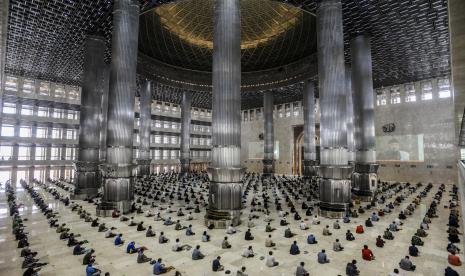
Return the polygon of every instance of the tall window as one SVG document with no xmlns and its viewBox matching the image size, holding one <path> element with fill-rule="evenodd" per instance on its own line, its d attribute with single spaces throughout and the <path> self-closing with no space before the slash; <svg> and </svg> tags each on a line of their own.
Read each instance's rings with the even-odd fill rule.
<svg viewBox="0 0 465 276">
<path fill-rule="evenodd" d="M 61 133 L 62 129 L 60 128 L 53 128 L 52 131 L 52 139 L 61 139 Z"/>
<path fill-rule="evenodd" d="M 21 115 L 25 116 L 29 116 L 33 115 L 33 106 L 27 105 L 22 105 L 21 110 Z"/>
<path fill-rule="evenodd" d="M 160 160 L 161 158 L 161 150 L 157 149 L 154 150 L 154 154 L 153 158 L 156 160 Z"/>
<path fill-rule="evenodd" d="M 50 83 L 48 82 L 41 82 L 40 84 L 39 91 L 39 95 L 44 96 L 50 96 Z"/>
<path fill-rule="evenodd" d="M 157 144 L 161 144 L 162 142 L 162 136 L 160 135 L 155 135 L 155 140 L 153 141 Z"/>
<path fill-rule="evenodd" d="M 298 102 L 294 102 L 293 105 L 293 115 L 296 117 L 298 117 L 300 112 L 300 103 Z"/>
<path fill-rule="evenodd" d="M 21 128 L 20 126 L 19 133 L 19 137 L 31 137 L 32 135 L 32 128 L 29 126 L 22 126 Z"/>
<path fill-rule="evenodd" d="M 60 147 L 52 147 L 51 150 L 51 160 L 61 160 L 61 154 L 62 148 Z"/>
<path fill-rule="evenodd" d="M 18 88 L 18 78 L 16 77 L 10 76 L 6 76 L 5 83 L 5 88 L 4 86 L 5 91 L 16 92 L 17 92 Z"/>
<path fill-rule="evenodd" d="M 64 85 L 58 85 L 58 83 L 55 87 L 55 92 L 54 96 L 57 98 L 65 98 L 66 96 L 66 91 Z"/>
<path fill-rule="evenodd" d="M 246 110 L 244 111 L 243 112 L 243 121 L 248 121 L 248 111 Z"/>
<path fill-rule="evenodd" d="M 170 156 L 169 151 L 170 150 L 163 150 L 163 158 L 161 159 L 165 160 L 169 159 Z"/>
<path fill-rule="evenodd" d="M 256 120 L 255 119 L 255 117 L 254 110 L 249 110 L 250 121 Z"/>
<path fill-rule="evenodd" d="M 40 117 L 48 117 L 49 115 L 48 111 L 50 110 L 46 107 L 38 107 L 38 114 L 36 114 Z"/>
<path fill-rule="evenodd" d="M 405 98 L 405 102 L 416 102 L 416 93 L 414 84 L 408 84 L 406 85 L 405 86 L 405 94 L 406 92 Z"/>
<path fill-rule="evenodd" d="M 426 81 L 421 84 L 421 100 L 425 101 L 428 100 L 432 100 L 433 96 L 432 91 L 432 85 L 431 81 Z"/>
<path fill-rule="evenodd" d="M 177 144 L 178 138 L 177 136 L 171 136 L 171 144 L 175 144 L 173 145 Z"/>
<path fill-rule="evenodd" d="M 71 140 L 77 139 L 76 138 L 76 133 L 75 129 L 67 129 L 66 132 L 66 139 Z"/>
<path fill-rule="evenodd" d="M 76 120 L 77 118 L 77 111 L 73 110 L 68 110 L 67 116 L 66 116 L 68 120 Z"/>
<path fill-rule="evenodd" d="M 164 126 L 162 127 L 166 128 L 170 128 L 171 127 L 171 123 L 168 121 L 164 121 Z"/>
<path fill-rule="evenodd" d="M 26 146 L 19 146 L 18 151 L 18 160 L 29 160 L 30 158 L 30 147 Z"/>
<path fill-rule="evenodd" d="M 6 101 L 3 105 L 3 109 L 2 112 L 6 114 L 16 114 L 16 104 L 14 103 L 6 103 Z"/>
<path fill-rule="evenodd" d="M 30 94 L 35 92 L 35 84 L 34 80 L 29 79 L 25 79 L 23 83 L 23 87 L 22 92 L 25 93 Z"/>
<path fill-rule="evenodd" d="M 262 119 L 262 114 L 261 109 L 256 109 L 255 111 L 257 121 L 258 120 Z"/>
<path fill-rule="evenodd" d="M 48 128 L 46 127 L 37 127 L 36 138 L 43 138 L 41 139 L 47 138 Z"/>
<path fill-rule="evenodd" d="M 65 158 L 67 160 L 74 160 L 75 152 L 75 148 L 71 147 L 66 147 Z"/>
<path fill-rule="evenodd" d="M 169 136 L 163 136 L 163 144 L 169 144 L 170 141 Z"/>
<path fill-rule="evenodd" d="M 78 87 L 70 86 L 71 87 L 67 87 L 68 91 L 68 99 L 75 100 L 79 99 L 79 94 L 80 96 L 79 89 Z"/>
<path fill-rule="evenodd" d="M 277 108 L 278 116 L 279 118 L 283 118 L 284 116 L 283 109 L 283 105 L 278 105 Z"/>
<path fill-rule="evenodd" d="M 446 77 L 438 80 L 438 94 L 439 98 L 447 98 L 451 97 L 450 84 L 449 78 L 447 77 Z"/>
<path fill-rule="evenodd" d="M 8 137 L 13 137 L 15 133 L 14 132 L 14 125 L 2 124 L 1 131 L 1 136 Z"/>
<path fill-rule="evenodd" d="M 285 113 L 286 117 L 290 117 L 291 115 L 291 105 L 289 104 L 285 104 Z"/>
<path fill-rule="evenodd" d="M 1 145 L 0 148 L 0 160 L 11 160 L 12 158 L 13 151 L 13 147 L 9 145 Z"/>
<path fill-rule="evenodd" d="M 42 146 L 38 146 L 36 147 L 35 156 L 35 160 L 45 160 L 46 158 L 46 147 Z"/>
<path fill-rule="evenodd" d="M 401 103 L 400 88 L 397 86 L 393 86 L 395 87 L 391 87 L 390 91 L 391 103 L 392 104 L 397 104 Z"/>
<path fill-rule="evenodd" d="M 377 106 L 382 106 L 387 104 L 387 97 L 386 92 L 388 92 L 384 89 L 382 90 L 378 90 L 376 93 Z"/>
</svg>

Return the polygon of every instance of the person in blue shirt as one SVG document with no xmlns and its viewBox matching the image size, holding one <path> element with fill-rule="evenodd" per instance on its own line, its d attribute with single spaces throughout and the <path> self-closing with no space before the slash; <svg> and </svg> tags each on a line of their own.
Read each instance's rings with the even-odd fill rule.
<svg viewBox="0 0 465 276">
<path fill-rule="evenodd" d="M 411 247 L 410 245 L 409 248 L 409 255 L 412 256 L 417 257 L 419 253 L 418 247 L 417 247 L 412 243 Z"/>
<path fill-rule="evenodd" d="M 160 258 L 154 263 L 153 268 L 153 274 L 156 275 L 160 275 L 167 272 L 167 270 L 164 265 L 163 263 L 162 265 L 162 259 Z"/>
<path fill-rule="evenodd" d="M 317 244 L 317 242 L 315 236 L 312 234 L 310 234 L 307 238 L 307 243 L 310 244 Z"/>
<path fill-rule="evenodd" d="M 197 245 L 193 251 L 192 254 L 192 260 L 199 260 L 204 258 L 206 256 L 202 254 L 200 250 L 200 245 Z"/>
<path fill-rule="evenodd" d="M 100 270 L 93 267 L 92 264 L 88 264 L 86 268 L 86 276 L 99 276 L 101 272 Z"/>
<path fill-rule="evenodd" d="M 326 254 L 324 248 L 322 251 L 317 254 L 317 257 L 318 263 L 322 264 L 329 263 L 329 261 Z"/>
<path fill-rule="evenodd" d="M 120 246 L 124 244 L 124 241 L 122 239 L 122 234 L 118 234 L 115 239 L 114 241 L 114 245 L 116 246 Z"/>
<path fill-rule="evenodd" d="M 135 247 L 135 242 L 133 241 L 129 243 L 127 247 L 127 250 L 126 250 L 128 254 L 132 254 L 133 253 L 138 252 L 138 248 Z"/>
<path fill-rule="evenodd" d="M 300 252 L 299 248 L 297 244 L 297 241 L 294 241 L 290 248 L 290 254 L 292 255 L 296 255 L 300 254 Z"/>
<path fill-rule="evenodd" d="M 212 270 L 215 271 L 220 271 L 224 270 L 224 267 L 220 264 L 220 260 L 221 258 L 219 255 L 217 258 L 213 260 L 212 265 Z"/>
<path fill-rule="evenodd" d="M 192 225 L 188 225 L 190 226 L 186 229 L 186 236 L 190 236 L 195 235 L 195 234 L 192 229 Z"/>
<path fill-rule="evenodd" d="M 379 221 L 379 217 L 378 216 L 374 211 L 371 216 L 371 220 L 377 222 L 375 221 Z"/>
</svg>

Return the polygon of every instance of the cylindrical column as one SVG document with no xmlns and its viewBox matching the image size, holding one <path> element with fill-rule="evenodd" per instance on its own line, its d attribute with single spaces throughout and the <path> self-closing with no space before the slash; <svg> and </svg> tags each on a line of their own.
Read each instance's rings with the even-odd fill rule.
<svg viewBox="0 0 465 276">
<path fill-rule="evenodd" d="M 320 183 L 320 213 L 325 216 L 332 217 L 340 217 L 346 215 L 349 207 L 350 195 L 350 182 L 349 177 L 352 169 L 348 165 L 347 142 L 345 75 L 342 15 L 342 5 L 340 0 L 323 0 L 317 7 L 317 34 L 318 56 L 318 67 L 321 117 L 320 122 L 320 165 L 319 169 Z"/>
<path fill-rule="evenodd" d="M 106 154 L 107 148 L 106 144 L 107 136 L 107 128 L 108 106 L 109 81 L 110 75 L 110 66 L 106 64 L 103 74 L 104 74 L 102 80 L 101 84 L 102 90 L 101 102 L 100 123 L 101 126 L 100 131 L 100 151 L 99 158 L 101 163 L 104 163 L 106 159 Z"/>
<path fill-rule="evenodd" d="M 376 161 L 375 135 L 374 118 L 374 99 L 372 75 L 371 47 L 369 37 L 365 35 L 359 35 L 351 40 L 352 74 L 352 87 L 354 94 L 354 129 L 356 156 L 355 169 L 352 178 L 352 190 L 355 196 L 363 200 L 367 201 L 371 201 L 377 189 L 377 178 L 378 165 Z"/>
<path fill-rule="evenodd" d="M 274 125 L 273 120 L 274 100 L 274 96 L 272 91 L 266 91 L 263 98 L 264 100 L 264 148 L 263 171 L 263 176 L 271 176 L 274 172 Z"/>
<path fill-rule="evenodd" d="M 304 141 L 303 146 L 304 150 L 303 171 L 305 177 L 311 177 L 316 176 L 316 172 L 315 167 L 317 165 L 316 158 L 315 131 L 315 83 L 311 81 L 305 81 L 303 91 L 303 108 L 304 130 Z"/>
<path fill-rule="evenodd" d="M 139 147 L 139 159 L 137 160 L 138 168 L 138 175 L 143 176 L 150 174 L 150 165 L 151 161 L 150 154 L 150 146 L 151 124 L 151 111 L 152 97 L 151 93 L 152 83 L 148 80 L 143 80 L 140 91 L 140 119 L 139 138 L 140 142 Z"/>
<path fill-rule="evenodd" d="M 75 192 L 72 197 L 76 199 L 83 199 L 96 196 L 100 185 L 98 176 L 99 154 L 100 124 L 101 92 L 99 88 L 105 66 L 104 58 L 105 52 L 105 38 L 97 36 L 88 36 L 86 40 L 86 44 L 84 60 L 84 72 L 82 85 L 80 113 L 80 129 L 79 133 L 78 158 L 74 165 L 75 171 Z"/>
<path fill-rule="evenodd" d="M 181 172 L 181 176 L 184 176 L 188 174 L 190 170 L 190 132 L 191 118 L 192 96 L 192 92 L 185 90 L 182 95 L 181 112 L 181 129 L 180 154 Z"/>
<path fill-rule="evenodd" d="M 348 160 L 349 164 L 353 164 L 355 160 L 355 150 L 354 127 L 354 119 L 353 100 L 353 96 L 351 78 L 351 70 L 349 66 L 346 66 L 345 73 L 345 80 L 346 102 L 347 106 L 346 107 L 347 140 L 348 150 Z"/>
<path fill-rule="evenodd" d="M 111 215 L 113 208 L 125 213 L 129 212 L 133 198 L 133 171 L 136 167 L 133 163 L 133 140 L 134 118 L 134 103 L 136 87 L 136 74 L 139 19 L 139 6 L 138 1 L 132 0 L 114 0 L 111 69 L 110 76 L 108 106 L 107 131 L 107 146 L 106 163 L 100 167 L 102 173 L 104 186 L 102 202 L 97 209 L 97 213 L 102 216 Z"/>
<path fill-rule="evenodd" d="M 208 169 L 210 178 L 209 203 L 206 216 L 206 224 L 212 223 L 219 227 L 225 227 L 231 223 L 235 225 L 240 224 L 240 211 L 242 207 L 242 198 L 241 184 L 243 169 L 240 165 L 241 113 L 241 96 L 240 92 L 241 76 L 241 59 L 240 6 L 240 0 L 216 0 L 214 10 L 213 60 L 212 69 L 212 86 L 213 107 L 212 116 L 212 156 L 211 165 Z"/>
</svg>

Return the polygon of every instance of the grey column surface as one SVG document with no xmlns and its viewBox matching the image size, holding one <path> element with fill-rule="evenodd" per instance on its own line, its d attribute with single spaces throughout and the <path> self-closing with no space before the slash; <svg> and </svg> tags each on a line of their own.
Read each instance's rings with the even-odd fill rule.
<svg viewBox="0 0 465 276">
<path fill-rule="evenodd" d="M 134 197 L 133 184 L 134 171 L 136 167 L 133 163 L 133 140 L 134 118 L 134 104 L 136 88 L 136 72 L 138 43 L 139 11 L 138 1 L 132 0 L 118 0 L 114 1 L 113 20 L 112 47 L 111 67 L 108 102 L 107 143 L 106 163 L 99 166 L 103 179 L 103 195 L 102 202 L 97 208 L 97 214 L 101 216 L 109 216 L 115 208 L 123 213 L 128 213 L 131 209 L 132 201 Z"/>
<path fill-rule="evenodd" d="M 73 199 L 83 199 L 97 196 L 100 184 L 98 175 L 99 155 L 100 123 L 101 97 L 101 92 L 99 89 L 99 82 L 101 82 L 102 74 L 105 64 L 104 60 L 105 48 L 105 41 L 103 37 L 89 35 L 86 39 L 85 49 L 83 83 L 81 95 L 80 123 L 79 140 L 77 160 L 74 164 L 75 174 L 75 187 Z"/>
<path fill-rule="evenodd" d="M 305 177 L 311 177 L 316 176 L 316 170 L 315 166 L 318 165 L 316 159 L 315 127 L 315 83 L 311 81 L 307 81 L 304 83 L 303 98 L 303 108 L 304 130 L 304 138 L 303 149 L 304 147 L 303 173 Z"/>
<path fill-rule="evenodd" d="M 348 153 L 348 163 L 353 164 L 355 160 L 355 149 L 354 126 L 354 114 L 353 97 L 351 77 L 352 75 L 350 66 L 346 66 L 345 73 L 345 77 L 346 105 L 347 103 L 346 110 L 347 137 Z"/>
<path fill-rule="evenodd" d="M 320 110 L 321 114 L 320 125 L 320 165 L 318 169 L 320 193 L 320 214 L 327 217 L 342 217 L 348 213 L 350 198 L 350 176 L 352 169 L 348 164 L 346 116 L 345 72 L 344 58 L 343 32 L 342 15 L 342 5 L 340 0 L 324 0 L 317 6 L 317 34 L 318 68 L 320 99 Z"/>
<path fill-rule="evenodd" d="M 264 151 L 263 168 L 263 172 L 264 176 L 269 176 L 274 174 L 274 123 L 273 115 L 274 103 L 274 96 L 272 91 L 266 91 L 263 98 L 264 100 Z"/>
<path fill-rule="evenodd" d="M 244 169 L 240 165 L 241 135 L 241 96 L 240 92 L 241 76 L 241 41 L 240 0 L 216 0 L 214 11 L 213 61 L 212 70 L 213 99 L 212 122 L 212 155 L 211 164 L 208 170 L 210 179 L 209 194 L 209 204 L 207 210 L 205 223 L 208 225 L 213 224 L 217 227 L 225 227 L 229 224 L 240 225 L 240 214 L 242 207 L 242 179 Z"/>
<path fill-rule="evenodd" d="M 61 150 L 61 155 L 60 157 L 61 161 L 67 160 L 66 159 L 66 147 L 67 149 L 66 145 L 62 145 Z M 60 178 L 64 178 L 65 172 L 65 166 L 63 163 L 62 166 L 60 168 Z"/>
<path fill-rule="evenodd" d="M 377 189 L 377 184 L 378 178 L 377 173 L 379 165 L 376 162 L 375 134 L 374 117 L 374 97 L 372 75 L 371 48 L 369 36 L 364 35 L 359 35 L 351 40 L 352 74 L 352 86 L 354 94 L 354 128 L 356 155 L 355 169 L 352 175 L 352 191 L 355 197 L 365 201 L 371 201 Z"/>
<path fill-rule="evenodd" d="M 181 172 L 181 176 L 184 176 L 188 174 L 190 170 L 190 133 L 191 117 L 192 95 L 192 91 L 184 91 L 182 96 L 181 111 L 181 119 L 180 154 Z"/>
<path fill-rule="evenodd" d="M 151 110 L 152 98 L 151 94 L 152 82 L 148 80 L 143 80 L 140 91 L 140 115 L 139 142 L 140 140 L 139 149 L 139 157 L 137 161 L 138 169 L 138 176 L 145 176 L 150 175 L 150 165 L 151 161 L 150 154 L 150 146 L 151 124 Z"/>
<path fill-rule="evenodd" d="M 9 10 L 9 0 L 0 0 L 0 107 L 4 106 L 3 105 L 4 80 L 5 76 L 4 72 L 6 56 L 7 33 L 8 28 Z"/>
<path fill-rule="evenodd" d="M 103 73 L 103 77 L 101 80 L 102 93 L 101 98 L 100 122 L 100 148 L 99 159 L 101 163 L 105 162 L 106 158 L 106 153 L 107 149 L 106 145 L 107 133 L 107 128 L 108 106 L 108 94 L 109 86 L 110 70 L 110 66 L 106 65 Z"/>
</svg>

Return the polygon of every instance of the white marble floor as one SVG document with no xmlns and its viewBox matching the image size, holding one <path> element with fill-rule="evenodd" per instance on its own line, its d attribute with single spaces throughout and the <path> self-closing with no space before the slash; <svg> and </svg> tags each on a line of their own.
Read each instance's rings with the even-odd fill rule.
<svg viewBox="0 0 465 276">
<path fill-rule="evenodd" d="M 233 247 L 227 250 L 221 249 L 221 242 L 225 235 L 225 230 L 217 229 L 208 231 L 212 238 L 211 242 L 205 243 L 201 242 L 201 233 L 206 229 L 203 224 L 204 211 L 195 215 L 195 221 L 185 222 L 185 217 L 179 218 L 184 225 L 193 224 L 195 236 L 186 236 L 184 231 L 175 231 L 173 226 L 166 226 L 142 215 L 134 215 L 137 221 L 143 220 L 145 226 L 152 225 L 157 234 L 155 238 L 145 238 L 145 232 L 139 232 L 116 219 L 108 218 L 100 219 L 108 226 L 117 227 L 116 233 L 121 232 L 125 241 L 134 241 L 149 248 L 145 255 L 154 258 L 161 257 L 166 265 L 173 266 L 184 275 L 194 276 L 224 274 L 226 272 L 211 272 L 211 261 L 218 256 L 222 256 L 221 262 L 232 275 L 242 266 L 246 267 L 249 275 L 294 275 L 297 264 L 304 261 L 311 275 L 345 275 L 345 265 L 353 259 L 357 260 L 361 275 L 386 275 L 398 266 L 400 259 L 407 255 L 411 237 L 416 230 L 439 186 L 435 185 L 417 208 L 414 214 L 407 219 L 402 231 L 395 233 L 394 241 L 387 241 L 384 248 L 375 247 L 375 239 L 411 200 L 415 194 L 394 209 L 394 212 L 385 216 L 371 228 L 365 228 L 365 234 L 356 235 L 356 240 L 351 242 L 345 241 L 345 232 L 349 229 L 354 233 L 356 225 L 363 224 L 369 213 L 362 215 L 348 224 L 341 223 L 341 229 L 337 230 L 332 229 L 332 220 L 322 218 L 321 225 L 311 225 L 309 230 L 300 230 L 297 222 L 290 218 L 291 228 L 298 235 L 289 240 L 283 237 L 285 227 L 280 227 L 277 214 L 272 214 L 272 226 L 278 228 L 273 234 L 273 239 L 277 244 L 273 251 L 279 266 L 272 268 L 266 267 L 262 258 L 270 250 L 263 245 L 268 234 L 264 230 L 266 224 L 261 217 L 255 221 L 256 226 L 251 230 L 256 239 L 250 242 L 244 240 L 244 233 L 247 229 L 246 225 L 239 226 L 240 233 L 228 237 Z M 73 256 L 72 251 L 53 229 L 49 227 L 46 219 L 26 192 L 17 188 L 18 201 L 25 204 L 21 211 L 21 215 L 29 220 L 25 222 L 32 250 L 37 251 L 41 260 L 50 263 L 40 271 L 40 275 L 85 275 L 85 268 L 82 264 L 82 256 Z M 115 247 L 112 239 L 105 239 L 104 234 L 98 232 L 76 214 L 41 188 L 37 188 L 53 209 L 59 212 L 59 223 L 66 223 L 72 232 L 81 234 L 81 238 L 90 241 L 86 246 L 96 249 L 97 268 L 112 275 L 151 275 L 152 267 L 148 264 L 136 264 L 136 255 L 125 254 L 125 247 Z M 401 271 L 401 275 L 443 275 L 447 264 L 447 237 L 446 233 L 449 210 L 442 207 L 450 198 L 448 191 L 452 187 L 447 187 L 438 210 L 439 217 L 432 220 L 427 238 L 422 238 L 425 242 L 425 246 L 420 247 L 420 257 L 411 257 L 418 270 L 414 272 Z M 0 190 L 0 275 L 22 275 L 20 252 L 16 247 L 17 243 L 11 233 L 11 219 L 8 215 L 5 192 Z M 199 244 L 206 258 L 199 261 L 191 261 L 191 251 L 171 252 L 171 246 L 175 238 L 180 238 L 181 242 L 193 246 Z M 361 249 L 365 243 L 369 245 L 377 259 L 370 262 L 361 259 Z M 325 249 L 331 262 L 324 265 L 318 264 L 316 255 L 321 249 Z M 248 245 L 253 245 L 256 257 L 247 259 L 240 256 Z M 297 241 L 302 253 L 296 256 L 289 255 L 290 246 L 293 240 Z M 346 249 L 341 252 L 333 252 L 332 243 L 338 237 Z M 319 241 L 318 245 L 307 245 L 306 238 L 309 233 L 314 233 Z M 163 230 L 171 242 L 162 245 L 158 244 L 158 234 Z M 95 205 L 80 201 L 87 211 L 95 215 Z M 327 224 L 331 226 L 332 236 L 322 236 L 322 230 Z M 249 211 L 245 208 L 243 216 L 247 217 Z M 462 268 L 454 267 L 459 273 L 463 273 Z M 424 189 L 419 187 L 416 194 Z M 176 220 L 176 213 L 171 216 Z M 173 271 L 167 275 L 174 275 Z M 63 193 L 67 192 L 58 188 Z"/>
</svg>

